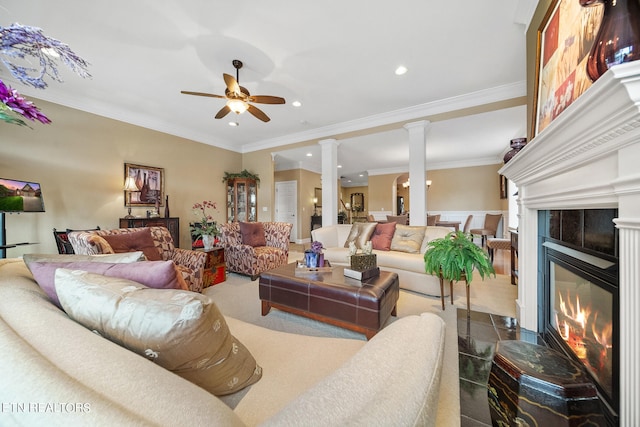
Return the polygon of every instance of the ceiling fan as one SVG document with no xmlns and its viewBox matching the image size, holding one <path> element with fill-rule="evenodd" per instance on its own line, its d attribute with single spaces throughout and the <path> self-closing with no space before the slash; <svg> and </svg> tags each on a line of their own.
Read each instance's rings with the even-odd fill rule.
<svg viewBox="0 0 640 427">
<path fill-rule="evenodd" d="M 227 101 L 224 107 L 218 111 L 215 118 L 220 119 L 224 117 L 231 111 L 240 114 L 246 111 L 264 122 L 270 121 L 270 119 L 262 110 L 249 103 L 278 104 L 285 104 L 285 99 L 280 97 L 264 95 L 256 95 L 252 96 L 247 89 L 239 85 L 239 71 L 244 64 L 239 60 L 236 59 L 231 62 L 236 69 L 236 78 L 223 72 L 223 77 L 226 84 L 225 96 L 200 92 L 186 91 L 180 91 L 184 94 L 210 97 L 226 99 Z"/>
</svg>

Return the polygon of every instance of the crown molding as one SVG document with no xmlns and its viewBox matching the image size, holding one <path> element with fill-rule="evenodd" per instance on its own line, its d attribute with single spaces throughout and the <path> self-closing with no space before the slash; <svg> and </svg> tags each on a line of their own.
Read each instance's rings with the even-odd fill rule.
<svg viewBox="0 0 640 427">
<path fill-rule="evenodd" d="M 321 127 L 307 131 L 286 135 L 282 137 L 268 139 L 243 145 L 241 153 L 245 153 L 319 139 L 336 138 L 340 135 L 396 124 L 400 127 L 404 124 L 431 116 L 502 101 L 524 96 L 526 95 L 526 81 L 521 81 L 514 83 L 478 91 L 467 94 L 405 108 L 332 125 Z"/>
</svg>

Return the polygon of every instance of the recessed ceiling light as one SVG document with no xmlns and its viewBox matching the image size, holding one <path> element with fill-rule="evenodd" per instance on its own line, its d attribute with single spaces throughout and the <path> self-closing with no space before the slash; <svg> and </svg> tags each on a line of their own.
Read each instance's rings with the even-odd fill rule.
<svg viewBox="0 0 640 427">
<path fill-rule="evenodd" d="M 235 127 L 239 126 L 239 123 L 237 122 L 229 122 L 229 124 L 228 122 L 229 126 Z"/>
<path fill-rule="evenodd" d="M 295 107 L 299 107 L 303 104 L 301 102 L 296 100 L 297 101 L 293 101 L 292 104 Z"/>
<path fill-rule="evenodd" d="M 396 68 L 395 73 L 397 75 L 404 75 L 408 70 L 405 66 L 401 65 Z"/>
<path fill-rule="evenodd" d="M 359 177 L 363 177 L 364 175 L 363 174 L 359 174 Z"/>
<path fill-rule="evenodd" d="M 342 165 L 337 165 L 337 168 L 342 168 Z"/>
<path fill-rule="evenodd" d="M 314 155 L 311 153 L 307 153 L 306 155 L 307 157 L 311 157 Z"/>
</svg>

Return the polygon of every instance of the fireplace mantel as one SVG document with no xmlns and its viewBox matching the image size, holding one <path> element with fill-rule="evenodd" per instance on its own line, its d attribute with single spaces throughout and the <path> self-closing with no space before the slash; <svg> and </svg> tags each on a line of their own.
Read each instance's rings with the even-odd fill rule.
<svg viewBox="0 0 640 427">
<path fill-rule="evenodd" d="M 620 425 L 640 425 L 640 394 L 637 389 L 640 382 L 639 342 L 640 318 L 637 313 L 640 303 L 640 61 L 617 65 L 609 70 L 499 171 L 518 186 L 519 246 L 519 274 L 517 310 L 521 326 L 531 330 L 538 330 L 538 210 L 559 209 L 617 208 L 619 216 L 614 222 L 619 230 L 620 284 Z"/>
</svg>

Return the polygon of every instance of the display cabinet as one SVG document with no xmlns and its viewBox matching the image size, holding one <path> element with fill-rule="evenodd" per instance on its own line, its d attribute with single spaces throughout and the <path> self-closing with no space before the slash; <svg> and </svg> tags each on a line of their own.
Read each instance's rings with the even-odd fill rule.
<svg viewBox="0 0 640 427">
<path fill-rule="evenodd" d="M 234 222 L 241 221 L 246 222 L 253 222 L 257 221 L 257 180 L 249 178 L 231 178 L 227 180 L 227 222 Z"/>
</svg>

